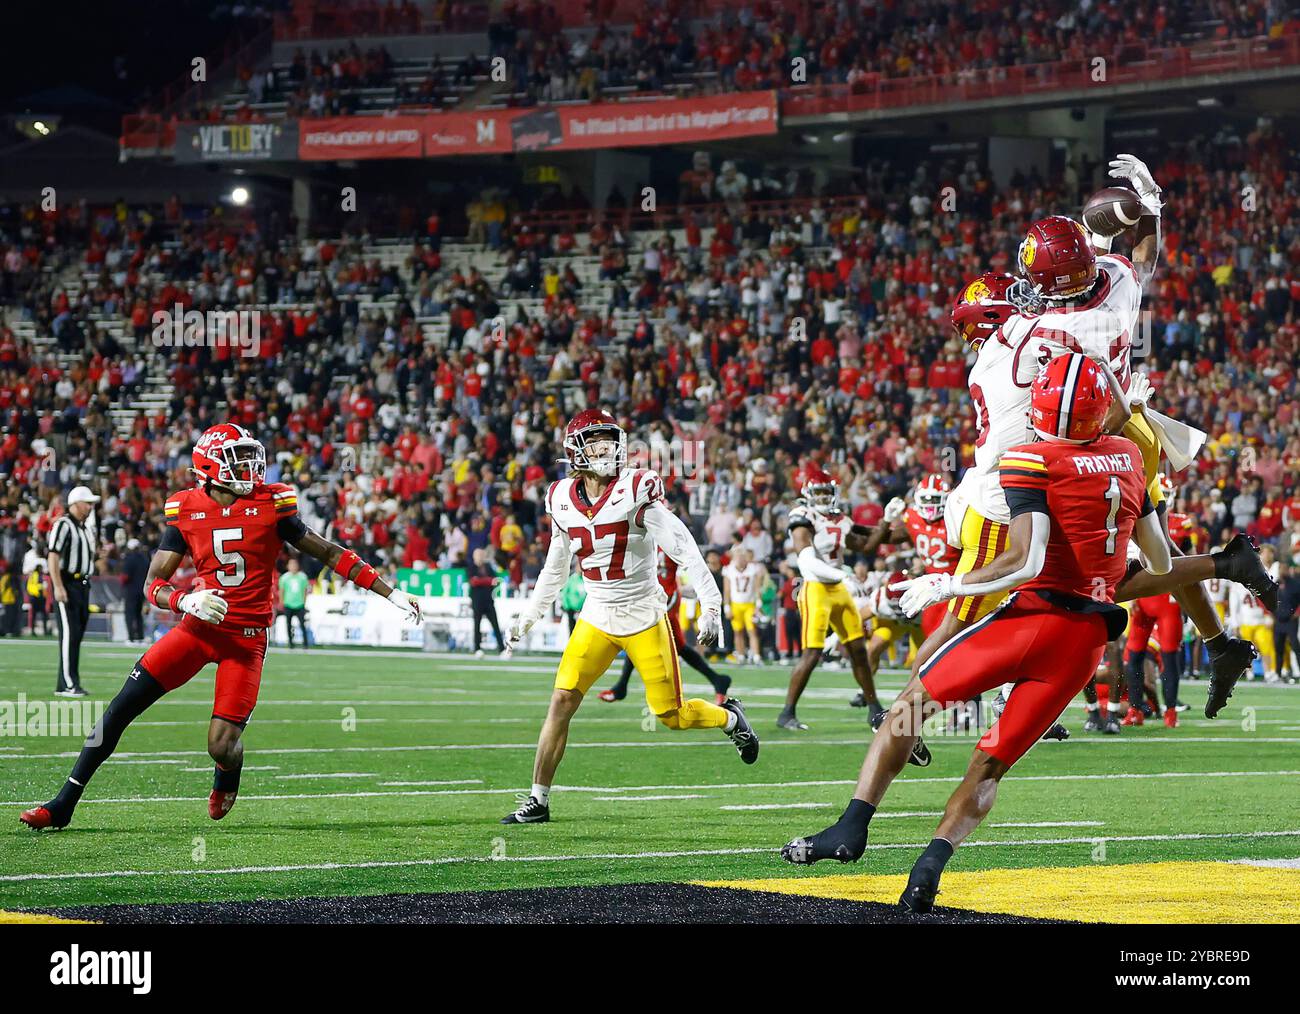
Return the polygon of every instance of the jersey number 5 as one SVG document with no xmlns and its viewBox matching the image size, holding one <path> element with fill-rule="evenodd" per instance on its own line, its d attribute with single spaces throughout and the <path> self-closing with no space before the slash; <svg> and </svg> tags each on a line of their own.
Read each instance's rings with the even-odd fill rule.
<svg viewBox="0 0 1300 1014">
<path fill-rule="evenodd" d="M 231 588 L 242 584 L 245 578 L 246 570 L 244 557 L 238 552 L 227 551 L 225 547 L 227 542 L 236 542 L 243 539 L 243 528 L 229 528 L 212 530 L 212 545 L 214 557 L 225 567 L 233 568 L 228 571 L 224 569 L 216 569 L 215 574 L 217 581 L 222 587 Z"/>
</svg>

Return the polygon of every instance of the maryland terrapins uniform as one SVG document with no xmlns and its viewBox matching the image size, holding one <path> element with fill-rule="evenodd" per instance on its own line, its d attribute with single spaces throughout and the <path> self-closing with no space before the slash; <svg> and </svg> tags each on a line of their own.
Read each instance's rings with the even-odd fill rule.
<svg viewBox="0 0 1300 1014">
<path fill-rule="evenodd" d="M 666 614 L 668 600 L 659 578 L 657 527 L 660 540 L 677 540 L 676 527 L 666 527 L 658 512 L 670 515 L 666 522 L 679 524 L 664 504 L 662 479 L 650 469 L 624 469 L 595 502 L 588 502 L 581 480 L 569 477 L 552 484 L 544 501 L 552 523 L 552 550 L 546 568 L 559 570 L 560 584 L 567 574 L 569 555 L 576 555 L 587 596 L 557 670 L 555 688 L 585 692 L 601 677 L 621 649 L 626 652 L 645 683 L 647 702 L 655 715 L 683 709 L 684 702 L 675 636 Z M 696 563 L 691 582 L 703 604 L 720 610 L 720 595 L 693 543 L 694 561 L 684 559 L 686 547 L 675 542 L 662 548 L 689 568 Z"/>
<path fill-rule="evenodd" d="M 832 582 L 803 575 L 798 601 L 801 620 L 801 643 L 804 649 L 820 650 L 824 648 L 827 628 L 833 629 L 841 642 L 845 644 L 865 637 L 863 626 L 849 589 L 843 580 Z M 852 527 L 852 519 L 837 509 L 824 513 L 800 502 L 788 514 L 789 529 L 804 527 L 812 533 L 812 547 L 821 562 L 837 567 L 841 565 L 843 544 Z"/>
<path fill-rule="evenodd" d="M 284 541 L 302 530 L 297 514 L 297 493 L 292 487 L 278 483 L 262 483 L 227 507 L 218 504 L 200 486 L 168 496 L 163 510 L 167 527 L 160 549 L 190 555 L 197 572 L 193 588 L 219 591 L 229 604 L 224 620 L 214 625 L 188 615 L 142 656 L 139 666 L 169 691 L 186 684 L 205 664 L 217 664 L 213 715 L 239 725 L 247 722 L 257 700 L 271 621 L 275 565 Z"/>
</svg>

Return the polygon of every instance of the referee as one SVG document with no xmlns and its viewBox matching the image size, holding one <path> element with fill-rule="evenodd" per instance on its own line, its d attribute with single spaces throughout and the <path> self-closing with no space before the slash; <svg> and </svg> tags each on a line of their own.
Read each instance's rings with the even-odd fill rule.
<svg viewBox="0 0 1300 1014">
<path fill-rule="evenodd" d="M 94 504 L 101 500 L 87 486 L 77 486 L 67 496 L 67 513 L 56 521 L 50 533 L 48 563 L 56 605 L 60 646 L 60 661 L 56 697 L 87 697 L 79 679 L 79 651 L 89 617 L 90 581 L 96 555 L 95 535 L 86 522 Z"/>
</svg>

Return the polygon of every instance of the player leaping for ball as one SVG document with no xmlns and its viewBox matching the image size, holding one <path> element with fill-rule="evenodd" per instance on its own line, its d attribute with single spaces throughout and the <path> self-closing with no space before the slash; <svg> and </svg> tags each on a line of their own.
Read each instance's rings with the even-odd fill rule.
<svg viewBox="0 0 1300 1014">
<path fill-rule="evenodd" d="M 589 688 L 603 675 L 620 650 L 625 651 L 644 682 L 648 706 L 662 724 L 672 729 L 720 729 L 730 738 L 747 765 L 756 762 L 760 744 L 738 700 L 728 697 L 721 706 L 701 699 L 684 699 L 674 633 L 666 615 L 667 599 L 657 577 L 656 548 L 660 548 L 686 572 L 702 604 L 697 637 L 704 646 L 716 642 L 721 632 L 721 595 L 688 528 L 664 503 L 662 479 L 652 470 L 627 468 L 627 437 L 613 416 L 601 409 L 587 409 L 574 417 L 565 430 L 564 448 L 571 475 L 550 485 L 544 501 L 551 523 L 551 539 L 546 561 L 529 602 L 511 626 L 507 640 L 513 649 L 549 608 L 569 576 L 571 556 L 576 553 L 587 596 L 558 666 L 550 706 L 539 739 L 530 794 L 502 824 L 538 823 L 550 820 L 549 798 L 554 776 L 564 754 L 569 725 Z"/>
<path fill-rule="evenodd" d="M 346 579 L 391 601 L 414 623 L 420 621 L 419 601 L 390 586 L 354 552 L 321 538 L 305 526 L 298 514 L 296 490 L 282 483 L 265 483 L 265 447 L 241 427 L 225 422 L 205 431 L 193 449 L 192 466 L 200 484 L 166 498 L 164 536 L 146 575 L 148 601 L 158 608 L 182 614 L 182 619 L 141 657 L 84 745 L 64 786 L 50 802 L 20 814 L 21 821 L 36 830 L 65 828 L 91 777 L 115 750 L 126 727 L 165 694 L 180 687 L 208 664 L 216 664 L 214 704 L 208 731 L 208 751 L 216 766 L 207 809 L 212 820 L 221 820 L 235 804 L 243 762 L 242 734 L 256 705 L 272 617 L 272 586 L 276 561 L 285 543 L 325 564 Z M 188 553 L 197 572 L 192 591 L 184 594 L 168 581 Z"/>
<path fill-rule="evenodd" d="M 1052 359 L 1032 385 L 1032 425 L 1040 441 L 1012 447 L 1001 456 L 998 473 L 1011 514 L 1008 548 L 989 563 L 959 576 L 928 574 L 907 583 L 902 605 L 911 614 L 956 595 L 1007 594 L 998 608 L 935 652 L 894 702 L 888 720 L 874 736 L 852 799 L 838 822 L 816 834 L 791 840 L 781 851 L 787 861 L 805 865 L 829 858 L 852 863 L 865 853 L 869 824 L 890 785 L 903 768 L 924 719 L 1012 678 L 1015 682 L 1003 714 L 979 742 L 960 785 L 952 793 L 932 841 L 915 864 L 899 904 L 910 912 L 931 910 L 944 867 L 954 851 L 985 818 L 994 804 L 1000 781 L 1091 679 L 1108 641 L 1123 629 L 1125 612 L 1114 604 L 1114 591 L 1126 573 L 1126 549 L 1131 536 L 1137 539 L 1152 574 L 1168 574 L 1172 568 L 1168 540 L 1148 494 L 1140 451 L 1130 439 L 1104 434 L 1102 424 L 1113 396 L 1101 365 L 1077 353 Z"/>
<path fill-rule="evenodd" d="M 1104 426 L 1107 433 L 1119 430 L 1141 449 L 1149 494 L 1162 520 L 1165 511 L 1157 477 L 1162 446 L 1145 405 L 1151 389 L 1144 375 L 1131 373 L 1131 345 L 1138 326 L 1144 284 L 1155 271 L 1159 252 L 1160 192 L 1144 163 L 1124 154 L 1112 162 L 1112 175 L 1131 181 L 1140 202 L 1132 260 L 1096 251 L 1111 241 L 1060 215 L 1034 222 L 1019 248 L 1020 280 L 991 272 L 969 283 L 953 308 L 953 326 L 978 353 L 968 381 L 979 420 L 975 467 L 967 472 L 948 504 L 947 525 L 949 540 L 963 551 L 957 574 L 988 563 L 1006 547 L 1008 513 L 994 468 L 1002 452 L 1025 439 L 1029 387 L 1038 368 L 1066 351 L 1080 351 L 1108 366 L 1121 391 Z M 1189 571 L 1176 565 L 1168 577 L 1137 573 L 1118 590 L 1121 602 L 1172 588 L 1205 640 L 1213 669 L 1206 708 L 1208 718 L 1217 715 L 1255 655 L 1250 643 L 1227 636 L 1203 588 L 1195 581 L 1171 585 Z M 996 607 L 1003 595 L 955 599 L 944 622 L 917 654 L 918 666 L 943 643 Z M 1228 547 L 1232 553 L 1219 562 L 1224 577 L 1256 586 L 1268 596 L 1271 583 L 1260 567 L 1252 543 L 1243 538 Z M 1158 416 L 1169 429 L 1182 425 Z M 1174 558 L 1182 556 L 1170 543 Z"/>
</svg>

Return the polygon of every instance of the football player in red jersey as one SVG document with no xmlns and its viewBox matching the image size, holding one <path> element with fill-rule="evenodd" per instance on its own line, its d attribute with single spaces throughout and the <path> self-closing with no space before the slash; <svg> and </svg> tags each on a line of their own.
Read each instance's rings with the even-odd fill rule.
<svg viewBox="0 0 1300 1014">
<path fill-rule="evenodd" d="M 272 586 L 276 561 L 285 543 L 327 565 L 344 578 L 389 600 L 415 622 L 420 618 L 419 602 L 386 582 L 354 552 L 327 541 L 308 529 L 298 516 L 296 490 L 284 484 L 265 482 L 265 449 L 242 427 L 224 423 L 207 429 L 194 447 L 191 464 L 200 484 L 170 496 L 165 503 L 166 530 L 146 576 L 149 603 L 182 614 L 182 620 L 144 653 L 88 738 L 62 789 L 49 803 L 21 813 L 21 821 L 36 830 L 66 827 L 91 776 L 114 751 L 125 728 L 165 694 L 183 685 L 208 664 L 216 664 L 214 707 L 208 731 L 208 750 L 215 763 L 214 785 L 209 799 L 209 817 L 220 821 L 236 802 L 243 759 L 242 734 L 256 703 L 272 617 Z M 187 553 L 198 573 L 192 590 L 185 594 L 168 582 Z"/>
<path fill-rule="evenodd" d="M 935 836 L 914 867 L 899 905 L 911 912 L 926 912 L 932 908 L 942 870 L 955 849 L 983 820 L 995 801 L 999 780 L 1041 736 L 1092 677 L 1108 641 L 1122 630 L 1126 615 L 1114 602 L 1115 588 L 1125 576 L 1129 537 L 1136 537 L 1152 573 L 1167 574 L 1173 565 L 1161 522 L 1148 496 L 1140 450 L 1131 440 L 1102 432 L 1113 394 L 1101 367 L 1081 354 L 1070 353 L 1052 360 L 1032 384 L 1031 419 L 1040 442 L 1014 447 L 1002 455 L 998 476 L 1011 512 L 1009 549 L 985 565 L 958 577 L 933 573 L 908 582 L 902 605 L 911 613 L 959 595 L 981 595 L 1016 590 L 1003 605 L 952 639 L 931 656 L 892 705 L 888 720 L 871 742 L 854 797 L 839 821 L 820 833 L 788 842 L 781 853 L 791 863 L 808 864 L 824 859 L 855 862 L 865 851 L 870 819 L 907 759 L 923 719 L 1013 678 L 1015 687 L 999 720 L 981 737 L 963 780 L 951 796 Z"/>
<path fill-rule="evenodd" d="M 940 474 L 931 474 L 920 483 L 912 494 L 912 505 L 904 508 L 902 514 L 892 521 L 888 542 L 895 544 L 907 542 L 914 547 L 926 573 L 955 574 L 959 552 L 948 544 L 944 516 L 947 500 L 951 492 L 951 484 Z M 940 603 L 927 609 L 921 616 L 922 633 L 927 637 L 939 626 L 947 609 L 946 604 Z M 893 518 L 902 502 L 891 501 L 886 510 Z"/>
</svg>

